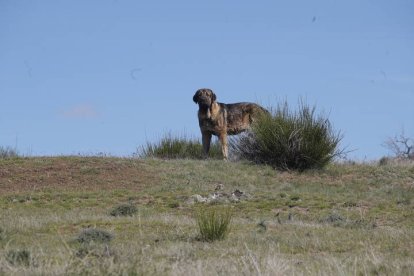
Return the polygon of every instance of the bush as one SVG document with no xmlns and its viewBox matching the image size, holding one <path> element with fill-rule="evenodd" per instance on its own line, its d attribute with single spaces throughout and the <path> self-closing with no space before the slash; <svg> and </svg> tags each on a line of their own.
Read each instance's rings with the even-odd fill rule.
<svg viewBox="0 0 414 276">
<path fill-rule="evenodd" d="M 346 219 L 340 215 L 338 214 L 333 213 L 331 214 L 330 214 L 325 218 L 321 221 L 323 222 L 334 225 L 335 226 L 339 226 L 343 225 L 346 221 Z"/>
<path fill-rule="evenodd" d="M 6 260 L 12 265 L 18 265 L 29 266 L 30 264 L 30 253 L 28 250 L 24 249 L 22 250 L 11 250 L 7 252 L 6 256 Z"/>
<path fill-rule="evenodd" d="M 385 166 L 389 164 L 390 162 L 390 158 L 386 157 L 382 157 L 378 162 L 378 165 L 381 166 Z"/>
<path fill-rule="evenodd" d="M 113 235 L 104 230 L 92 228 L 90 228 L 82 231 L 79 235 L 76 240 L 80 243 L 83 244 L 88 244 L 92 242 L 99 243 L 106 243 L 110 242 L 113 238 Z"/>
<path fill-rule="evenodd" d="M 232 217 L 232 211 L 228 208 L 223 208 L 215 207 L 211 209 L 204 208 L 197 210 L 196 215 L 196 219 L 199 230 L 200 240 L 205 241 L 211 242 L 217 240 L 222 240 L 227 236 Z"/>
<path fill-rule="evenodd" d="M 16 149 L 14 149 L 10 147 L 4 147 L 0 146 L 0 159 L 9 158 L 14 158 L 18 157 L 18 153 L 17 153 Z"/>
<path fill-rule="evenodd" d="M 383 143 L 383 146 L 387 148 L 395 154 L 395 157 L 400 158 L 398 159 L 414 160 L 414 139 L 411 138 L 405 135 L 404 128 L 399 135 L 396 135 L 392 138 L 388 138 L 388 140 Z"/>
<path fill-rule="evenodd" d="M 268 116 L 263 116 L 252 126 L 252 130 L 231 143 L 231 149 L 241 157 L 256 163 L 268 164 L 275 168 L 282 170 L 294 170 L 303 171 L 309 169 L 322 168 L 335 158 L 344 152 L 338 149 L 339 144 L 342 139 L 342 135 L 334 131 L 328 119 L 321 115 L 315 116 L 315 107 L 312 108 L 302 103 L 299 106 L 299 110 L 295 112 L 290 110 L 287 103 L 282 104 Z"/>
<path fill-rule="evenodd" d="M 110 213 L 111 216 L 131 216 L 137 212 L 138 211 L 137 209 L 134 205 L 128 204 L 123 204 L 116 206 Z"/>
<path fill-rule="evenodd" d="M 149 142 L 139 150 L 136 155 L 143 158 L 152 157 L 170 159 L 203 159 L 204 157 L 202 144 L 199 140 L 195 139 L 189 139 L 184 135 L 180 137 L 174 137 L 171 133 L 164 136 L 159 142 L 155 143 L 151 143 Z M 218 142 L 216 142 L 211 144 L 209 156 L 215 159 L 222 159 L 221 148 Z"/>
</svg>

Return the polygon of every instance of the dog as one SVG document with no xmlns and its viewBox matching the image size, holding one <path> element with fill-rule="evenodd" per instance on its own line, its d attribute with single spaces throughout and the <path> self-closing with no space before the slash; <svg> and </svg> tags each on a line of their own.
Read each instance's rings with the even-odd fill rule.
<svg viewBox="0 0 414 276">
<path fill-rule="evenodd" d="M 209 152 L 212 135 L 218 136 L 221 146 L 222 153 L 224 160 L 228 160 L 228 152 L 227 135 L 235 135 L 247 130 L 250 128 L 252 123 L 264 114 L 270 114 L 267 110 L 260 106 L 254 103 L 243 102 L 239 103 L 227 104 L 221 103 L 216 101 L 217 98 L 215 94 L 211 89 L 204 88 L 196 91 L 193 97 L 194 102 L 199 105 L 198 116 L 199 124 L 202 136 L 202 143 L 205 156 L 207 157 Z"/>
</svg>

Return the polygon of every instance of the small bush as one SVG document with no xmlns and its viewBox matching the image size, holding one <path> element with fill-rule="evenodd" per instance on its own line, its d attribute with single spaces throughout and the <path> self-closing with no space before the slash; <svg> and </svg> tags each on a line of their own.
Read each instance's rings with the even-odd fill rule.
<svg viewBox="0 0 414 276">
<path fill-rule="evenodd" d="M 24 249 L 22 250 L 11 250 L 7 252 L 6 256 L 6 260 L 12 265 L 18 265 L 29 266 L 30 264 L 30 253 L 28 250 Z"/>
<path fill-rule="evenodd" d="M 294 170 L 303 171 L 309 169 L 318 169 L 323 167 L 340 155 L 344 152 L 338 149 L 339 144 L 342 139 L 342 135 L 334 131 L 328 119 L 321 115 L 316 117 L 315 112 L 315 107 L 311 108 L 305 104 L 301 103 L 298 111 L 294 112 L 286 104 L 280 105 L 271 115 L 262 117 L 252 126 L 252 130 L 231 143 L 231 149 L 241 157 L 256 163 L 268 164 L 275 168 L 282 170 Z"/>
<path fill-rule="evenodd" d="M 92 228 L 90 228 L 82 231 L 79 235 L 76 240 L 80 243 L 83 244 L 88 244 L 92 242 L 99 243 L 108 243 L 113 239 L 113 235 L 104 230 Z"/>
<path fill-rule="evenodd" d="M 290 200 L 295 201 L 299 201 L 300 200 L 300 196 L 296 195 L 292 195 L 290 198 Z"/>
<path fill-rule="evenodd" d="M 337 227 L 339 226 L 343 226 L 347 222 L 345 218 L 342 216 L 338 214 L 334 213 L 331 214 L 330 214 L 325 218 L 321 221 L 321 222 L 330 224 Z"/>
<path fill-rule="evenodd" d="M 390 158 L 386 157 L 382 157 L 378 162 L 378 165 L 381 166 L 385 166 L 389 164 L 390 162 Z"/>
<path fill-rule="evenodd" d="M 110 212 L 111 217 L 112 216 L 131 216 L 136 213 L 137 213 L 138 210 L 137 209 L 134 205 L 128 204 L 122 204 L 117 206 Z"/>
<path fill-rule="evenodd" d="M 196 219 L 199 230 L 200 240 L 205 241 L 211 242 L 216 240 L 220 240 L 224 239 L 227 235 L 229 231 L 229 227 L 232 219 L 232 213 L 229 208 L 225 208 L 213 207 L 215 208 L 207 209 L 205 208 L 197 210 L 196 215 Z"/>
<path fill-rule="evenodd" d="M 171 208 L 179 208 L 180 207 L 180 203 L 178 202 L 170 202 L 169 204 L 168 202 L 168 207 Z"/>
<path fill-rule="evenodd" d="M 378 166 L 401 166 L 406 166 L 410 167 L 410 166 L 414 165 L 414 159 L 410 159 L 403 157 L 381 157 L 377 162 Z"/>
<path fill-rule="evenodd" d="M 328 215 L 323 221 L 327 223 L 335 223 L 345 221 L 345 218 L 338 214 L 333 213 L 333 214 Z"/>
<path fill-rule="evenodd" d="M 139 149 L 136 155 L 143 158 L 152 157 L 168 159 L 204 159 L 203 148 L 202 143 L 196 139 L 192 139 L 188 138 L 184 135 L 180 137 L 175 137 L 171 134 L 166 134 L 159 142 L 153 143 L 149 142 L 144 146 Z M 218 142 L 213 142 L 210 148 L 209 157 L 216 159 L 222 159 L 221 148 Z"/>
<path fill-rule="evenodd" d="M 4 147 L 0 146 L 0 159 L 10 158 L 14 158 L 18 157 L 18 152 L 14 149 L 10 147 Z"/>
<path fill-rule="evenodd" d="M 352 201 L 347 201 L 343 203 L 343 206 L 347 208 L 357 207 L 358 205 L 356 202 Z"/>
</svg>

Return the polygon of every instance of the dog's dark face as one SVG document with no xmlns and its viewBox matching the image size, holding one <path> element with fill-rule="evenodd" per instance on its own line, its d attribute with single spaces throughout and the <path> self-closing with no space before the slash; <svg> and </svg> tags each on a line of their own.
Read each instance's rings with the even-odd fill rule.
<svg viewBox="0 0 414 276">
<path fill-rule="evenodd" d="M 216 96 L 211 89 L 199 89 L 195 94 L 193 97 L 193 101 L 197 104 L 199 104 L 200 109 L 203 109 L 210 108 L 210 107 L 216 100 Z"/>
</svg>

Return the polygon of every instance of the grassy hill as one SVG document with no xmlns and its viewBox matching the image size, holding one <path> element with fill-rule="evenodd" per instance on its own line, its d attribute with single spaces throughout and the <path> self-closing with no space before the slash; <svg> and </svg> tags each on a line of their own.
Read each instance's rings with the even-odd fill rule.
<svg viewBox="0 0 414 276">
<path fill-rule="evenodd" d="M 345 164 L 328 166 L 325 170 L 300 173 L 275 171 L 269 167 L 211 160 L 205 161 L 185 160 L 131 159 L 81 157 L 57 157 L 53 158 L 26 158 L 0 159 L 0 274 L 55 275 L 64 274 L 83 275 L 121 274 L 130 275 L 154 274 L 189 275 L 252 275 L 284 275 L 288 274 L 351 275 L 409 275 L 414 273 L 414 165 L 388 166 Z M 194 216 L 195 210 L 213 208 L 219 205 L 231 206 L 233 215 L 230 233 L 224 241 L 204 242 L 198 238 L 198 231 Z M 213 193 L 218 184 L 223 184 L 222 193 L 228 194 L 237 189 L 250 196 L 241 202 L 191 203 L 194 194 L 205 197 Z M 77 239 L 82 231 L 91 228 L 105 231 L 113 237 L 111 241 L 83 244 Z M 137 207 L 138 212 L 131 216 L 115 217 L 109 214 L 120 203 L 127 203 Z"/>
</svg>

